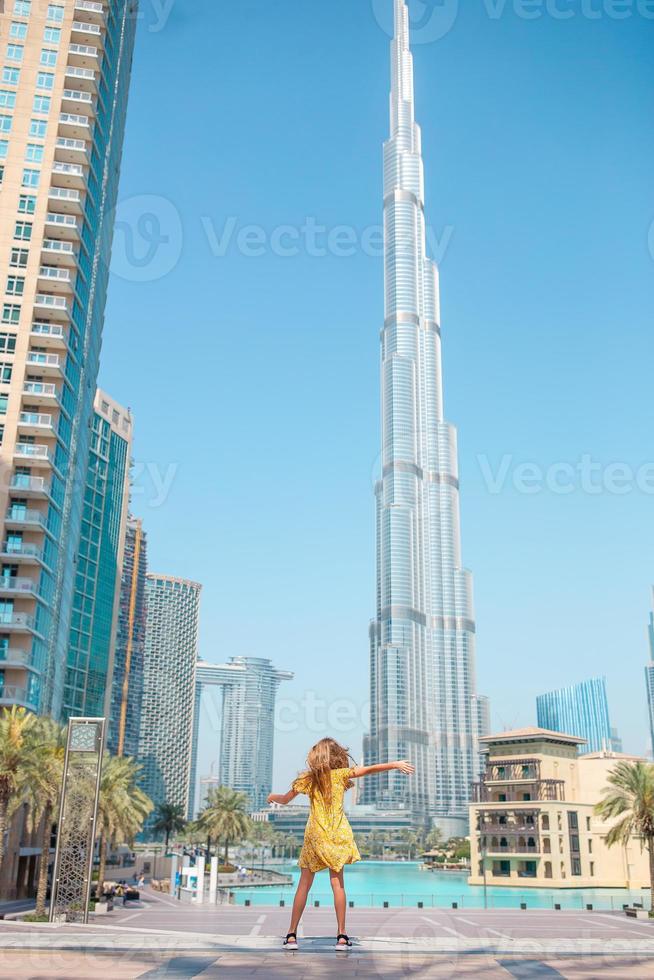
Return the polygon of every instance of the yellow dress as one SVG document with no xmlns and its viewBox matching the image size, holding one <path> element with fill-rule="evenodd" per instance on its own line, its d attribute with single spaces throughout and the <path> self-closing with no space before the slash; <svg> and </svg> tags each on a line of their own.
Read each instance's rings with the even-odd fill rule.
<svg viewBox="0 0 654 980">
<path fill-rule="evenodd" d="M 299 867 L 315 872 L 326 869 L 341 871 L 344 865 L 354 863 L 361 860 L 351 828 L 343 809 L 343 798 L 351 778 L 352 768 L 331 770 L 332 794 L 331 806 L 327 806 L 320 792 L 311 793 L 311 785 L 310 778 L 306 776 L 298 777 L 293 784 L 293 791 L 308 795 L 310 800 L 310 815 L 305 829 L 304 842 L 299 859 Z"/>
</svg>

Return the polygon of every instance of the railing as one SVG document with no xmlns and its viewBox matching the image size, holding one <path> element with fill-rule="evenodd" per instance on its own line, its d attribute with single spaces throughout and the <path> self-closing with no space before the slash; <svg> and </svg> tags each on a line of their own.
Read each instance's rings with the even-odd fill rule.
<svg viewBox="0 0 654 980">
<path fill-rule="evenodd" d="M 10 484 L 10 489 L 18 491 L 28 491 L 50 493 L 50 487 L 45 478 L 32 476 L 25 474 L 14 474 Z"/>
<path fill-rule="evenodd" d="M 507 803 L 512 802 L 523 803 L 546 801 L 563 801 L 565 784 L 563 780 L 536 780 L 532 781 L 533 793 L 530 799 L 524 799 L 524 789 L 507 787 L 506 792 L 499 793 L 497 788 L 484 782 L 473 784 L 473 803 Z M 504 799 L 498 799 L 501 794 Z"/>
<path fill-rule="evenodd" d="M 0 688 L 0 701 L 16 702 L 30 707 L 34 707 L 34 703 L 29 698 L 27 689 L 11 685 L 2 685 Z"/>
<path fill-rule="evenodd" d="M 31 654 L 27 651 L 10 648 L 0 648 L 0 663 L 5 663 L 10 662 L 27 665 L 31 663 Z"/>
<path fill-rule="evenodd" d="M 48 307 L 55 308 L 61 310 L 67 310 L 67 301 L 64 297 L 56 296 L 49 294 L 39 294 L 37 293 L 35 297 L 35 304 Z"/>
<path fill-rule="evenodd" d="M 83 44 L 71 43 L 68 49 L 69 54 L 88 56 L 98 58 L 98 47 Z"/>
<path fill-rule="evenodd" d="M 23 393 L 35 396 L 49 396 L 57 397 L 57 390 L 55 385 L 51 383 L 33 382 L 25 382 L 23 388 Z"/>
<path fill-rule="evenodd" d="M 67 137 L 57 137 L 56 143 L 56 147 L 60 149 L 67 149 L 79 151 L 86 153 L 87 149 L 87 144 L 85 140 Z"/>
<path fill-rule="evenodd" d="M 59 122 L 63 124 L 79 126 L 89 126 L 90 121 L 88 116 L 63 112 L 59 116 Z"/>
<path fill-rule="evenodd" d="M 63 99 L 92 103 L 93 97 L 90 93 L 79 90 L 75 90 L 66 88 L 63 91 Z"/>
<path fill-rule="evenodd" d="M 67 241 L 44 239 L 43 244 L 43 249 L 49 251 L 55 251 L 74 255 L 75 251 L 73 244 Z"/>
<path fill-rule="evenodd" d="M 84 177 L 84 171 L 82 166 L 77 164 L 64 163 L 56 160 L 53 165 L 53 172 L 63 174 Z"/>
<path fill-rule="evenodd" d="M 56 224 L 78 228 L 78 220 L 72 215 L 59 213 L 49 212 L 46 215 L 46 223 Z"/>
<path fill-rule="evenodd" d="M 69 270 L 60 268 L 57 266 L 41 266 L 39 270 L 39 277 L 70 283 L 71 281 L 71 276 Z"/>
<path fill-rule="evenodd" d="M 503 836 L 522 835 L 533 833 L 538 830 L 538 824 L 535 820 L 533 823 L 520 823 L 510 824 L 488 823 L 482 823 L 478 828 L 478 833 L 485 834 L 491 834 Z"/>
<path fill-rule="evenodd" d="M 16 455 L 24 457 L 49 460 L 51 457 L 50 451 L 47 446 L 27 443 L 16 443 L 15 450 Z"/>
<path fill-rule="evenodd" d="M 6 515 L 6 521 L 16 523 L 38 524 L 44 528 L 46 525 L 46 517 L 39 511 L 33 510 L 29 510 L 23 507 L 10 507 Z"/>
<path fill-rule="evenodd" d="M 14 614 L 6 612 L 0 612 L 0 628 L 14 627 L 18 629 L 34 629 L 35 622 L 34 617 L 23 613 L 18 613 Z"/>
<path fill-rule="evenodd" d="M 487 764 L 485 772 L 485 781 L 504 782 L 531 780 L 540 780 L 541 767 L 539 760 L 531 759 L 525 759 L 511 760 L 504 763 L 497 763 L 495 762 Z"/>
<path fill-rule="evenodd" d="M 75 0 L 75 8 L 101 14 L 104 14 L 104 7 L 102 3 L 96 2 L 93 0 Z"/>
<path fill-rule="evenodd" d="M 0 590 L 5 592 L 20 593 L 25 593 L 36 592 L 38 588 L 38 583 L 30 578 L 14 576 L 0 576 Z M 0 646 L 0 659 L 2 659 L 2 649 Z M 15 655 L 20 651 L 12 651 Z"/>
<path fill-rule="evenodd" d="M 21 424 L 42 426 L 47 427 L 51 427 L 53 418 L 52 414 L 25 412 L 21 412 L 19 416 L 19 423 Z"/>
<path fill-rule="evenodd" d="M 508 845 L 504 846 L 498 845 L 490 845 L 484 849 L 488 855 L 499 854 L 528 854 L 539 855 L 541 852 L 539 846 L 531 846 L 525 845 L 521 846 L 517 845 Z"/>
<path fill-rule="evenodd" d="M 28 351 L 27 358 L 27 363 L 33 365 L 55 367 L 61 367 L 61 358 L 56 354 L 52 354 L 34 351 Z"/>
<path fill-rule="evenodd" d="M 101 35 L 101 28 L 97 25 L 89 22 L 85 22 L 74 20 L 72 26 L 72 30 L 80 32 L 84 32 Z"/>
<path fill-rule="evenodd" d="M 68 76 L 91 81 L 95 81 L 96 77 L 96 72 L 92 69 L 88 69 L 70 65 L 67 64 L 65 74 Z"/>
<path fill-rule="evenodd" d="M 20 544 L 13 542 L 5 541 L 2 547 L 3 554 L 19 557 L 21 556 L 42 559 L 42 551 L 38 546 L 22 542 Z"/>
<path fill-rule="evenodd" d="M 62 326 L 55 324 L 39 322 L 36 322 L 31 325 L 31 333 L 40 336 L 47 336 L 65 339 L 64 330 Z"/>
</svg>

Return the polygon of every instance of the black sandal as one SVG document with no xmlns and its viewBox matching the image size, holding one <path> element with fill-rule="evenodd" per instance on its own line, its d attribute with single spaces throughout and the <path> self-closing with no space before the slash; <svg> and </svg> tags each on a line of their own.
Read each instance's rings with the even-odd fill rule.
<svg viewBox="0 0 654 980">
<path fill-rule="evenodd" d="M 345 934 L 338 934 L 335 949 L 347 949 L 353 945 L 349 937 Z M 338 941 L 342 939 L 346 941 L 343 944 Z"/>
<path fill-rule="evenodd" d="M 283 944 L 284 948 L 291 950 L 298 950 L 297 935 L 293 932 L 287 934 L 286 938 Z M 293 939 L 290 938 L 293 937 Z"/>
</svg>

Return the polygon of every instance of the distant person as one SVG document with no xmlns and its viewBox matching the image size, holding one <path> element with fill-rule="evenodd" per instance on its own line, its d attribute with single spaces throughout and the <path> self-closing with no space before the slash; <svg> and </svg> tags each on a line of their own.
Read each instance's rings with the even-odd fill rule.
<svg viewBox="0 0 654 980">
<path fill-rule="evenodd" d="M 343 875 L 343 867 L 361 860 L 352 831 L 343 809 L 344 792 L 353 786 L 352 780 L 370 774 L 396 769 L 410 776 L 415 770 L 411 764 L 404 760 L 362 767 L 352 766 L 348 750 L 331 738 L 324 738 L 312 747 L 307 756 L 307 770 L 300 775 L 286 794 L 270 794 L 267 802 L 286 806 L 299 794 L 308 795 L 310 803 L 310 812 L 305 831 L 303 847 L 299 859 L 301 874 L 294 900 L 289 931 L 284 942 L 284 948 L 291 950 L 298 950 L 297 931 L 316 872 L 329 869 L 338 930 L 336 949 L 341 950 L 353 946 L 345 931 L 346 903 Z"/>
</svg>

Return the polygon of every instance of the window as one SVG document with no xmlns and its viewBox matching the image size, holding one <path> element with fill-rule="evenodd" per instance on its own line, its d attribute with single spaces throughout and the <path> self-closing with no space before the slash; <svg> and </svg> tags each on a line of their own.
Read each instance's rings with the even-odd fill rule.
<svg viewBox="0 0 654 980">
<path fill-rule="evenodd" d="M 590 862 L 589 869 L 590 867 L 590 876 L 594 876 L 595 872 L 595 866 L 594 862 Z"/>
<path fill-rule="evenodd" d="M 14 296 L 22 296 L 24 292 L 25 278 L 21 276 L 10 275 L 7 281 L 6 294 Z"/>
<path fill-rule="evenodd" d="M 43 72 L 39 71 L 37 75 L 36 85 L 37 89 L 53 90 L 54 85 L 54 74 L 47 72 Z"/>
<path fill-rule="evenodd" d="M 36 202 L 37 200 L 35 196 L 21 194 L 19 198 L 18 208 L 18 212 L 22 214 L 34 214 L 36 209 Z"/>
<path fill-rule="evenodd" d="M 32 222 L 16 221 L 14 238 L 19 240 L 30 241 L 32 236 Z"/>
<path fill-rule="evenodd" d="M 0 185 L 1 187 L 4 177 L 4 166 L 0 165 Z"/>
<path fill-rule="evenodd" d="M 20 16 L 29 17 L 31 8 L 31 0 L 14 0 L 14 4 L 13 11 L 14 15 Z"/>
<path fill-rule="evenodd" d="M 61 29 L 52 27 L 46 27 L 44 33 L 44 40 L 46 43 L 59 44 L 61 36 Z"/>
<path fill-rule="evenodd" d="M 589 839 L 588 842 L 588 849 L 589 853 L 593 853 L 593 843 L 592 839 Z"/>
<path fill-rule="evenodd" d="M 5 393 L 0 394 L 0 415 L 6 415 L 7 411 L 8 403 L 8 395 Z"/>
<path fill-rule="evenodd" d="M 27 143 L 25 159 L 29 162 L 34 162 L 39 163 L 43 162 L 44 148 L 42 145 L 37 144 Z"/>
<path fill-rule="evenodd" d="M 0 333 L 0 352 L 13 354 L 15 353 L 16 343 L 16 335 L 11 333 Z M 6 400 L 7 396 L 2 396 L 5 401 L 5 411 L 0 414 L 6 414 Z"/>
<path fill-rule="evenodd" d="M 13 367 L 11 363 L 7 362 L 0 362 L 0 383 L 9 383 L 11 380 Z"/>
<path fill-rule="evenodd" d="M 9 145 L 7 140 L 2 139 L 0 142 L 0 159 L 6 159 L 8 152 L 8 147 Z M 2 168 L 3 172 L 4 177 L 4 168 Z"/>
<path fill-rule="evenodd" d="M 571 830 L 578 830 L 578 816 L 577 812 L 572 811 L 568 813 L 568 825 Z"/>
<path fill-rule="evenodd" d="M 26 168 L 23 172 L 23 176 L 22 185 L 25 187 L 39 187 L 40 171 Z"/>
<path fill-rule="evenodd" d="M 7 133 L 11 132 L 13 117 L 9 115 L 0 115 L 0 132 Z"/>
<path fill-rule="evenodd" d="M 2 89 L 0 92 L 0 107 L 12 109 L 15 108 L 16 100 L 16 93 L 11 91 Z"/>
<path fill-rule="evenodd" d="M 587 816 L 586 819 L 586 828 L 589 833 L 591 830 L 591 817 Z"/>
<path fill-rule="evenodd" d="M 27 36 L 27 24 L 20 22 L 13 22 L 10 24 L 9 37 L 14 40 L 25 40 Z"/>
<path fill-rule="evenodd" d="M 21 69 L 7 66 L 2 69 L 2 79 L 3 83 L 14 85 L 18 85 L 20 77 L 20 70 Z"/>
<path fill-rule="evenodd" d="M 47 120 L 31 119 L 29 133 L 30 137 L 45 138 L 47 130 Z"/>
<path fill-rule="evenodd" d="M 581 861 L 577 858 L 573 858 L 572 863 L 572 876 L 581 876 Z"/>
<path fill-rule="evenodd" d="M 13 61 L 22 61 L 23 58 L 24 48 L 22 45 L 9 43 L 7 47 L 7 59 Z"/>
<path fill-rule="evenodd" d="M 2 322 L 9 324 L 18 324 L 20 318 L 21 306 L 14 304 L 10 304 L 4 303 L 2 310 Z"/>
<path fill-rule="evenodd" d="M 49 114 L 51 103 L 51 98 L 46 96 L 35 95 L 34 99 L 33 110 L 34 112 L 42 114 Z"/>
<path fill-rule="evenodd" d="M 64 18 L 64 8 L 65 7 L 53 4 L 49 4 L 47 12 L 47 19 L 55 22 L 56 23 L 62 23 Z"/>
<path fill-rule="evenodd" d="M 27 267 L 29 252 L 27 249 L 16 248 L 12 248 L 10 256 L 10 268 L 19 268 L 23 269 Z"/>
<path fill-rule="evenodd" d="M 40 57 L 40 64 L 49 67 L 53 67 L 56 65 L 58 53 L 56 50 L 42 49 Z"/>
</svg>

